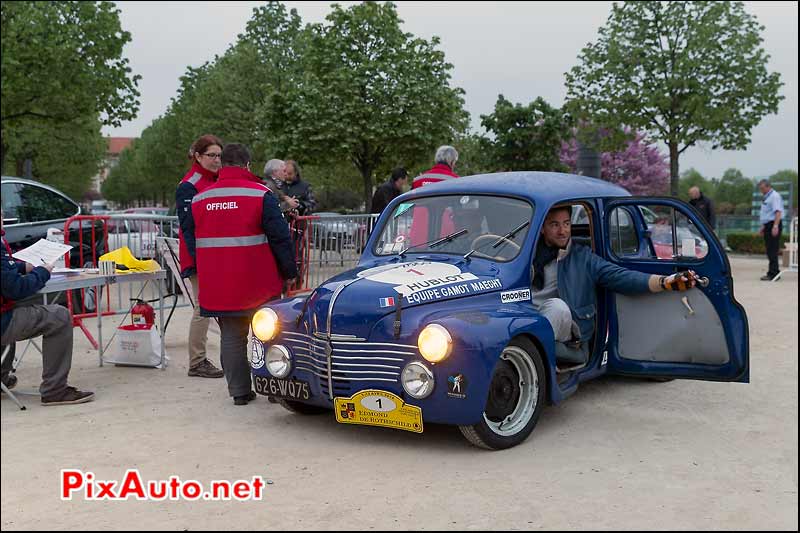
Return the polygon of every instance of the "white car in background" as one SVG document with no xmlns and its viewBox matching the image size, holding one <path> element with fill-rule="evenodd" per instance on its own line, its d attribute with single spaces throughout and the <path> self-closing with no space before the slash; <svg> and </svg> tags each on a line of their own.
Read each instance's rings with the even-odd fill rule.
<svg viewBox="0 0 800 533">
<path fill-rule="evenodd" d="M 142 208 L 131 208 L 122 212 L 111 213 L 111 218 L 107 221 L 108 241 L 108 249 L 111 251 L 126 245 L 137 259 L 156 259 L 156 236 L 169 236 L 170 229 L 169 224 L 163 221 L 162 217 L 167 215 L 168 208 L 154 207 L 144 207 Z"/>
</svg>

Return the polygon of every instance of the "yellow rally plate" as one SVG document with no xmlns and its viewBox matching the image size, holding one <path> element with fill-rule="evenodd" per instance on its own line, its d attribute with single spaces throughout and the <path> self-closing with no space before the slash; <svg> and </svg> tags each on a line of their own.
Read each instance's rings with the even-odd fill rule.
<svg viewBox="0 0 800 533">
<path fill-rule="evenodd" d="M 335 397 L 335 407 L 336 419 L 338 423 L 381 426 L 419 433 L 423 433 L 422 409 L 416 406 L 408 405 L 397 395 L 379 390 L 364 390 L 348 398 Z"/>
</svg>

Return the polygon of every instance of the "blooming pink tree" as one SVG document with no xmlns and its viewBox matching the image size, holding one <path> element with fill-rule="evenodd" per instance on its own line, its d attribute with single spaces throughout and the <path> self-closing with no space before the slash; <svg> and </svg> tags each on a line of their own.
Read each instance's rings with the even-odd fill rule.
<svg viewBox="0 0 800 533">
<path fill-rule="evenodd" d="M 666 194 L 669 189 L 670 168 L 668 159 L 666 154 L 662 154 L 654 144 L 647 141 L 643 133 L 636 133 L 633 139 L 627 141 L 624 149 L 616 152 L 604 152 L 601 156 L 601 178 L 624 188 L 634 195 L 655 195 Z M 560 161 L 566 165 L 573 171 L 577 171 L 578 145 L 574 137 L 568 142 L 562 142 L 560 156 Z"/>
</svg>

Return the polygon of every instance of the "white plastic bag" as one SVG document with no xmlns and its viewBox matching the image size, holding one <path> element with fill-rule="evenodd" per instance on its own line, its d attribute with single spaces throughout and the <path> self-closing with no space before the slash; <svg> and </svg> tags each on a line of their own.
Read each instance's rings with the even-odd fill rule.
<svg viewBox="0 0 800 533">
<path fill-rule="evenodd" d="M 161 340 L 157 328 L 153 325 L 126 325 L 118 327 L 112 346 L 103 356 L 104 362 L 122 365 L 143 366 L 161 368 Z M 168 360 L 165 355 L 164 367 L 166 367 Z"/>
</svg>

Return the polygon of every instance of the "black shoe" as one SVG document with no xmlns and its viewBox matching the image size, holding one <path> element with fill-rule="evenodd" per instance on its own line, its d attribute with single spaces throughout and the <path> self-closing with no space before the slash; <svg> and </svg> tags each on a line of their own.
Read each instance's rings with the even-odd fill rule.
<svg viewBox="0 0 800 533">
<path fill-rule="evenodd" d="M 269 403 L 276 404 L 280 402 L 273 396 L 268 396 L 267 399 Z"/>
<path fill-rule="evenodd" d="M 765 275 L 760 278 L 761 281 L 772 281 L 777 275 L 777 273 L 773 275 L 769 274 L 767 274 Z"/>
<path fill-rule="evenodd" d="M 202 362 L 192 367 L 188 371 L 188 376 L 191 376 L 207 378 L 220 378 L 224 376 L 224 371 L 214 366 L 208 359 L 204 359 Z"/>
<path fill-rule="evenodd" d="M 256 393 L 251 390 L 247 395 L 239 396 L 234 396 L 234 405 L 247 405 L 251 401 L 256 400 Z"/>
<path fill-rule="evenodd" d="M 68 386 L 65 390 L 57 394 L 46 396 L 42 396 L 41 400 L 41 404 L 46 406 L 55 405 L 63 405 L 78 404 L 88 402 L 94 400 L 94 393 L 87 391 L 81 391 L 73 387 Z"/>
<path fill-rule="evenodd" d="M 2 382 L 9 390 L 13 389 L 16 385 L 18 380 L 16 376 L 12 373 L 7 373 L 2 375 Z"/>
</svg>

